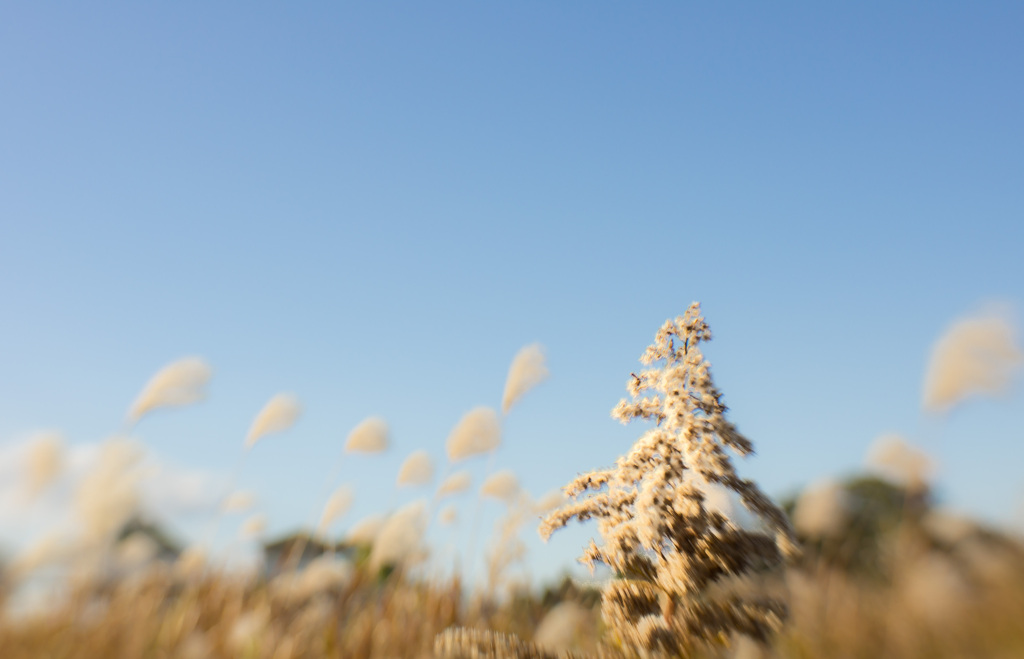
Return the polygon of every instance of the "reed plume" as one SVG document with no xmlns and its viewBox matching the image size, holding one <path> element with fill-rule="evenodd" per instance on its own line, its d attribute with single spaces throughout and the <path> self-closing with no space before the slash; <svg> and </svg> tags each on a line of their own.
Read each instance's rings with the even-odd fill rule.
<svg viewBox="0 0 1024 659">
<path fill-rule="evenodd" d="M 370 417 L 359 423 L 350 433 L 346 441 L 344 449 L 347 452 L 370 453 L 378 453 L 386 451 L 389 446 L 389 429 L 386 421 L 378 417 Z"/>
<path fill-rule="evenodd" d="M 602 612 L 606 622 L 621 642 L 645 653 L 689 654 L 697 645 L 739 633 L 765 643 L 786 617 L 786 604 L 774 598 L 733 593 L 717 597 L 712 587 L 729 578 L 746 576 L 781 564 L 784 555 L 796 554 L 795 536 L 784 513 L 752 481 L 741 479 L 735 472 L 729 450 L 746 457 L 754 447 L 725 417 L 726 409 L 699 345 L 712 336 L 696 302 L 682 316 L 665 322 L 640 360 L 649 368 L 631 376 L 627 387 L 632 399 L 620 401 L 611 414 L 624 423 L 637 419 L 655 423 L 611 469 L 582 474 L 564 489 L 575 500 L 545 517 L 539 530 L 543 539 L 572 520 L 596 519 L 603 544 L 592 543 L 579 560 L 592 567 L 599 562 L 610 566 L 617 576 L 604 587 Z M 701 483 L 717 484 L 737 494 L 746 508 L 758 516 L 766 533 L 745 530 L 728 517 L 705 505 L 706 494 Z"/>
<path fill-rule="evenodd" d="M 251 448 L 264 436 L 284 431 L 290 428 L 298 419 L 301 413 L 301 406 L 298 400 L 294 395 L 287 393 L 279 393 L 272 397 L 259 412 L 252 423 L 246 437 L 246 447 Z"/>
<path fill-rule="evenodd" d="M 471 457 L 492 452 L 500 446 L 501 436 L 500 424 L 496 413 L 493 409 L 486 407 L 477 407 L 464 415 L 448 437 L 446 444 L 446 451 L 450 462 L 456 462 Z"/>
<path fill-rule="evenodd" d="M 507 414 L 510 409 L 524 394 L 547 378 L 549 374 L 546 364 L 543 349 L 540 344 L 532 344 L 523 348 L 515 355 L 508 374 L 502 400 L 502 413 Z"/>
<path fill-rule="evenodd" d="M 185 406 L 202 400 L 205 396 L 205 388 L 212 375 L 212 368 L 199 357 L 189 357 L 171 363 L 162 368 L 150 379 L 136 398 L 128 412 L 127 418 L 128 424 L 134 424 L 151 411 L 163 407 Z"/>
</svg>

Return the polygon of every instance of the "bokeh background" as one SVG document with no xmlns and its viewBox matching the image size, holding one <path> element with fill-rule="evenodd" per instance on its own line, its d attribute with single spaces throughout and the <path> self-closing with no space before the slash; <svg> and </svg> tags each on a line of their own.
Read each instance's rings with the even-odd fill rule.
<svg viewBox="0 0 1024 659">
<path fill-rule="evenodd" d="M 473 406 L 499 406 L 510 361 L 523 345 L 542 343 L 551 375 L 510 410 L 493 463 L 474 461 L 475 487 L 490 469 L 511 469 L 534 497 L 556 489 L 580 472 L 611 464 L 641 432 L 608 417 L 657 326 L 699 299 L 716 338 L 706 349 L 733 420 L 759 449 L 739 470 L 780 499 L 819 479 L 857 473 L 876 438 L 895 432 L 933 457 L 939 502 L 1006 529 L 1021 528 L 1024 415 L 1020 387 L 1012 378 L 993 395 L 967 397 L 947 411 L 928 411 L 922 404 L 933 346 L 960 318 L 993 313 L 1014 327 L 1024 295 L 1024 104 L 1021 6 L 1016 3 L 824 6 L 573 3 L 178 3 L 6 4 L 0 13 L 0 546 L 11 557 L 52 528 L 70 524 L 70 483 L 94 463 L 102 440 L 124 432 L 125 413 L 153 372 L 178 358 L 200 355 L 215 371 L 202 404 L 151 413 L 131 430 L 151 461 L 145 506 L 181 539 L 194 543 L 229 487 L 254 491 L 270 537 L 299 529 L 322 502 L 322 485 L 352 428 L 371 414 L 388 420 L 392 447 L 383 455 L 345 456 L 334 484 L 351 483 L 356 501 L 336 530 L 429 493 L 393 488 L 399 465 L 414 449 L 428 450 L 443 470 L 445 438 Z M 31 437 L 58 430 L 68 450 L 67 485 L 28 505 L 17 489 Z M 304 411 L 293 428 L 260 441 L 232 481 L 250 422 L 267 400 L 281 390 L 295 393 Z M 528 526 L 529 570 L 540 580 L 567 570 L 594 529 L 565 530 L 543 546 Z M 470 494 L 461 499 L 462 545 L 475 518 L 481 547 L 501 506 Z M 240 516 L 220 524 L 216 551 L 250 556 L 255 546 L 235 541 Z"/>
</svg>

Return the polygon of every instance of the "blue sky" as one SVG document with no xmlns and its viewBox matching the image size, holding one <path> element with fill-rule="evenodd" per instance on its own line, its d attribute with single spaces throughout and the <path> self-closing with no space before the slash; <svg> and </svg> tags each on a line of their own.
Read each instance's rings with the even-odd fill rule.
<svg viewBox="0 0 1024 659">
<path fill-rule="evenodd" d="M 168 4 L 6 5 L 0 15 L 0 442 L 15 442 L 37 428 L 60 428 L 72 444 L 96 442 L 116 431 L 137 390 L 163 363 L 198 353 L 216 369 L 209 398 L 202 406 L 153 414 L 138 427 L 138 436 L 166 461 L 223 474 L 232 469 L 252 415 L 276 391 L 295 391 L 306 407 L 299 425 L 253 450 L 239 481 L 260 493 L 273 530 L 286 530 L 306 517 L 349 429 L 371 413 L 391 422 L 395 450 L 386 456 L 352 459 L 342 469 L 359 496 L 353 519 L 396 500 L 388 485 L 406 454 L 422 447 L 440 457 L 448 430 L 472 406 L 499 404 L 508 362 L 521 346 L 538 340 L 546 347 L 552 377 L 512 410 L 496 465 L 516 469 L 527 489 L 540 494 L 623 453 L 641 429 L 618 426 L 608 415 L 660 323 L 699 299 L 716 338 L 707 351 L 733 419 L 760 451 L 740 469 L 778 496 L 820 477 L 857 471 L 870 442 L 884 432 L 900 432 L 934 454 L 942 466 L 939 492 L 949 503 L 994 520 L 1009 520 L 1023 497 L 1024 414 L 1020 386 L 1000 400 L 968 403 L 942 421 L 920 413 L 921 384 L 931 344 L 955 318 L 995 301 L 1019 308 L 1024 296 L 1024 54 L 1019 45 L 1024 12 L 1017 3 L 805 6 L 587 3 L 304 3 L 183 3 Z M 534 551 L 542 573 L 576 555 L 587 534 L 573 531 Z"/>
</svg>

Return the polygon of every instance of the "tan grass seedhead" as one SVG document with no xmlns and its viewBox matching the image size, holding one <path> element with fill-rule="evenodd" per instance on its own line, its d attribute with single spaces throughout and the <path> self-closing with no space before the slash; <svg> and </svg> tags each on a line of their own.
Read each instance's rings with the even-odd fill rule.
<svg viewBox="0 0 1024 659">
<path fill-rule="evenodd" d="M 436 493 L 436 497 L 440 498 L 451 495 L 457 494 L 468 490 L 472 482 L 471 474 L 467 471 L 463 470 L 455 473 L 444 480 L 439 487 Z"/>
<path fill-rule="evenodd" d="M 149 412 L 162 407 L 174 407 L 192 404 L 205 399 L 205 388 L 212 375 L 212 369 L 205 361 L 197 357 L 189 357 L 171 363 L 162 368 L 149 380 L 132 405 L 127 416 L 128 422 L 134 424 Z"/>
<path fill-rule="evenodd" d="M 255 418 L 246 436 L 246 447 L 251 448 L 264 436 L 285 431 L 292 427 L 296 422 L 301 414 L 301 406 L 296 396 L 288 393 L 279 393 L 272 397 L 260 411 Z"/>
<path fill-rule="evenodd" d="M 418 450 L 409 455 L 400 467 L 396 483 L 397 486 L 423 486 L 429 484 L 433 477 L 433 463 L 428 453 L 422 450 Z"/>
<path fill-rule="evenodd" d="M 480 495 L 483 497 L 488 497 L 496 499 L 510 505 L 518 498 L 521 492 L 519 481 L 514 473 L 510 470 L 502 470 L 492 475 L 483 482 L 480 489 Z"/>
<path fill-rule="evenodd" d="M 922 405 L 928 412 L 945 413 L 969 397 L 985 395 L 992 396 L 1006 392 L 1015 373 L 1024 365 L 1024 353 L 1016 340 L 1015 329 L 1007 318 L 996 315 L 983 315 L 961 319 L 953 324 L 933 346 L 925 377 Z"/>
<path fill-rule="evenodd" d="M 58 477 L 63 468 L 65 451 L 63 437 L 57 432 L 45 432 L 33 436 L 29 441 L 27 460 L 28 464 L 27 474 L 28 480 L 28 489 L 30 496 L 37 496 Z"/>
<path fill-rule="evenodd" d="M 783 602 L 769 597 L 712 597 L 710 588 L 722 579 L 754 573 L 780 565 L 784 553 L 796 553 L 795 539 L 785 514 L 751 481 L 738 478 L 728 450 L 743 456 L 753 453 L 753 445 L 725 417 L 726 410 L 699 345 L 712 337 L 696 302 L 680 317 L 665 322 L 640 360 L 649 367 L 629 379 L 627 388 L 633 399 L 620 401 L 611 414 L 624 423 L 638 418 L 654 424 L 612 468 L 583 474 L 564 489 L 576 500 L 547 516 L 539 530 L 544 539 L 574 518 L 583 521 L 596 518 L 603 545 L 592 543 L 579 560 L 587 564 L 605 563 L 620 577 L 608 582 L 603 594 L 603 617 L 620 641 L 644 652 L 688 653 L 693 647 L 738 632 L 765 642 L 780 625 L 787 612 Z M 757 515 L 775 537 L 743 529 L 725 515 L 707 508 L 701 482 L 721 485 L 739 496 L 745 507 Z M 701 478 L 686 478 L 688 470 Z"/>
<path fill-rule="evenodd" d="M 513 405 L 527 392 L 546 379 L 549 375 L 542 346 L 538 344 L 532 344 L 521 349 L 514 358 L 508 374 L 502 400 L 502 413 L 506 415 Z"/>
<path fill-rule="evenodd" d="M 475 456 L 492 452 L 499 447 L 501 439 L 501 430 L 497 413 L 493 409 L 486 407 L 477 407 L 464 415 L 448 437 L 446 444 L 446 450 L 450 462 L 455 462 Z"/>
<path fill-rule="evenodd" d="M 371 417 L 362 421 L 350 432 L 345 445 L 345 452 L 372 453 L 378 453 L 386 451 L 389 446 L 389 429 L 387 423 L 379 417 Z"/>
</svg>

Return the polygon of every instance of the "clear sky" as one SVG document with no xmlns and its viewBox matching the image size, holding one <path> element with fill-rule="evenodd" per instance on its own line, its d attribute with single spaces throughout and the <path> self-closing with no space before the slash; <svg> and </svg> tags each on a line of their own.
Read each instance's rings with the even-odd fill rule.
<svg viewBox="0 0 1024 659">
<path fill-rule="evenodd" d="M 416 496 L 390 492 L 398 464 L 415 448 L 442 458 L 444 438 L 461 415 L 474 406 L 499 404 L 508 363 L 521 346 L 537 341 L 545 346 L 552 376 L 511 411 L 495 466 L 514 469 L 535 495 L 559 487 L 579 472 L 610 464 L 641 433 L 608 417 L 659 324 L 699 299 L 716 338 L 706 349 L 733 420 L 759 449 L 740 469 L 778 496 L 816 479 L 855 472 L 876 436 L 898 431 L 940 462 L 939 493 L 947 503 L 993 520 L 1010 520 L 1024 496 L 1024 400 L 1020 386 L 999 400 L 970 402 L 938 421 L 921 414 L 921 385 L 931 345 L 953 320 L 994 302 L 1020 309 L 1024 294 L 1024 10 L 1019 3 L 712 4 L 587 2 L 174 3 L 6 3 L 0 12 L 0 444 L 15 445 L 37 429 L 59 428 L 72 446 L 89 446 L 116 432 L 138 390 L 159 367 L 182 356 L 201 355 L 216 369 L 206 402 L 146 417 L 135 433 L 162 461 L 221 478 L 235 466 L 249 421 L 273 393 L 292 390 L 306 409 L 295 429 L 257 445 L 238 481 L 259 493 L 273 533 L 306 520 L 348 431 L 369 414 L 389 420 L 395 447 L 385 456 L 350 458 L 341 469 L 359 498 L 350 520 Z M 567 532 L 534 552 L 538 572 L 552 572 L 579 552 L 587 533 Z"/>
</svg>

